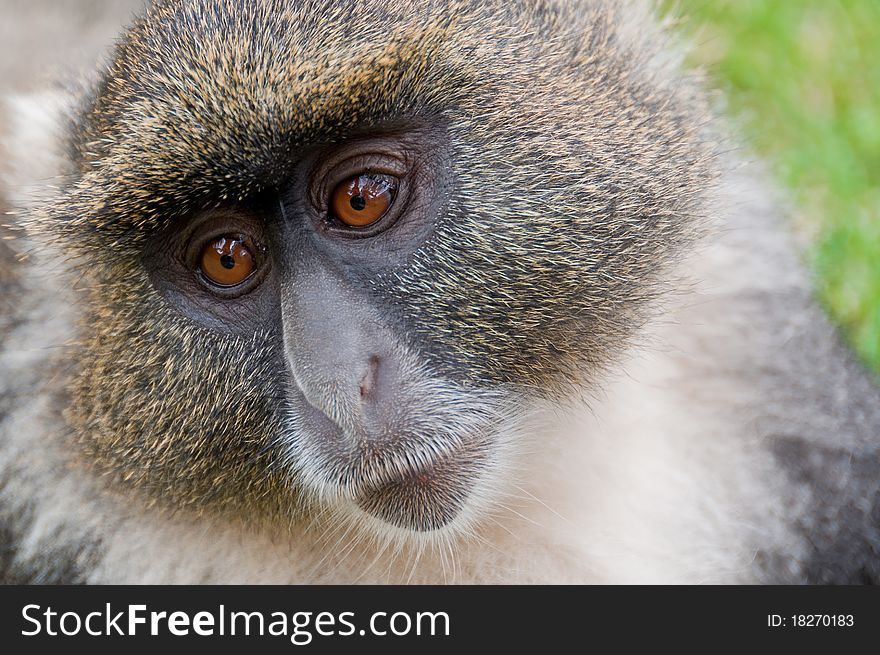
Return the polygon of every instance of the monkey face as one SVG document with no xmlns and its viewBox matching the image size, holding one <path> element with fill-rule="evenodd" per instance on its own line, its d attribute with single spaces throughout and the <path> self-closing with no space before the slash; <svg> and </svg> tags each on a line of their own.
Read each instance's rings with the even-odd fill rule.
<svg viewBox="0 0 880 655">
<path fill-rule="evenodd" d="M 202 0 L 157 2 L 123 41 L 102 83 L 78 120 L 72 146 L 78 172 L 46 219 L 48 230 L 85 263 L 79 270 L 91 282 L 79 373 L 68 415 L 83 448 L 121 483 L 138 486 L 170 506 L 221 506 L 243 514 L 286 515 L 309 499 L 406 532 L 425 532 L 477 520 L 516 464 L 520 427 L 529 406 L 591 384 L 637 328 L 667 266 L 692 237 L 711 174 L 698 116 L 702 103 L 685 80 L 668 88 L 609 46 L 620 27 L 616 11 L 485 3 L 338 3 Z M 552 44 L 534 34 L 560 33 Z"/>
<path fill-rule="evenodd" d="M 414 121 L 396 126 L 375 126 L 366 134 L 353 133 L 339 143 L 304 146 L 282 186 L 244 201 L 207 208 L 152 235 L 143 249 L 142 265 L 167 305 L 194 324 L 239 338 L 265 333 L 272 371 L 268 390 L 276 406 L 274 447 L 298 480 L 320 498 L 403 530 L 432 531 L 464 518 L 485 495 L 503 454 L 499 447 L 518 412 L 511 401 L 515 394 L 475 380 L 458 380 L 430 360 L 431 345 L 413 337 L 405 306 L 394 307 L 399 291 L 380 282 L 405 273 L 416 255 L 430 243 L 448 212 L 452 185 L 448 137 L 443 129 Z M 233 366 L 249 366 L 247 356 Z"/>
</svg>

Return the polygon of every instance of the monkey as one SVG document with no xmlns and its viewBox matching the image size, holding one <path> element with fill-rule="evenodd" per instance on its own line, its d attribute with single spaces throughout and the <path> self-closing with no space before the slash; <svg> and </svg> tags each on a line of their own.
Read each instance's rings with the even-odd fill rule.
<svg viewBox="0 0 880 655">
<path fill-rule="evenodd" d="M 8 582 L 169 583 L 866 583 L 880 579 L 880 390 L 814 300 L 811 279 L 786 220 L 796 211 L 742 147 L 708 80 L 682 63 L 687 48 L 651 3 L 602 0 L 369 0 L 154 0 L 128 26 L 95 77 L 73 89 L 13 98 L 6 103 L 4 195 L 12 213 L 4 222 L 0 378 L 0 575 Z"/>
</svg>

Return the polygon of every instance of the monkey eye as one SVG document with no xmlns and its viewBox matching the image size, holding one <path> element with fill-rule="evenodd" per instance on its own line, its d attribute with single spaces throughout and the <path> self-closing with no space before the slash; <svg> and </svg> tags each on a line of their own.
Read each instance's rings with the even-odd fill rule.
<svg viewBox="0 0 880 655">
<path fill-rule="evenodd" d="M 255 248 L 244 237 L 233 235 L 225 235 L 214 239 L 203 248 L 200 259 L 199 267 L 202 274 L 207 281 L 219 287 L 233 287 L 239 285 L 250 277 L 256 269 Z"/>
<path fill-rule="evenodd" d="M 330 197 L 330 208 L 332 216 L 347 227 L 354 228 L 364 228 L 375 224 L 387 214 L 393 203 L 397 192 L 398 182 L 396 178 L 382 174 L 363 173 L 349 178 L 335 187 Z"/>
</svg>

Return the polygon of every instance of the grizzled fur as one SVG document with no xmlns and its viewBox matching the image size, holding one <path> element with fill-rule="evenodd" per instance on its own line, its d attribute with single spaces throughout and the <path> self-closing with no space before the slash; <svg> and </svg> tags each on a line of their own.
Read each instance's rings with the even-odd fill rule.
<svg viewBox="0 0 880 655">
<path fill-rule="evenodd" d="M 43 202 L 13 198 L 27 212 L 10 227 L 22 264 L 0 249 L 3 309 L 0 504 L 8 550 L 1 570 L 12 579 L 116 581 L 848 581 L 877 579 L 877 447 L 880 394 L 815 307 L 793 249 L 777 225 L 778 206 L 772 194 L 720 153 L 719 133 L 700 82 L 681 70 L 675 45 L 642 6 L 608 1 L 423 2 L 170 0 L 155 3 L 127 34 L 90 94 L 78 97 L 69 114 L 66 140 L 54 139 L 52 173 L 60 190 Z M 403 133 L 430 129 L 452 175 L 431 238 L 409 259 L 362 283 L 409 348 L 444 378 L 482 394 L 503 388 L 530 409 L 507 437 L 516 444 L 492 509 L 462 532 L 431 541 L 373 536 L 304 492 L 286 445 L 285 367 L 278 324 L 250 334 L 214 329 L 176 311 L 143 262 L 154 236 L 212 206 L 256 209 L 285 190 L 304 150 L 371 132 Z"/>
<path fill-rule="evenodd" d="M 144 241 L 168 222 L 184 220 L 195 211 L 222 202 L 245 205 L 268 190 L 283 189 L 300 151 L 314 142 L 338 140 L 372 125 L 442 124 L 455 177 L 446 212 L 431 241 L 410 262 L 371 282 L 384 305 L 396 309 L 406 335 L 426 331 L 437 366 L 479 386 L 509 381 L 551 388 L 587 375 L 619 348 L 638 323 L 643 302 L 656 292 L 657 277 L 691 236 L 712 178 L 708 145 L 701 139 L 704 106 L 681 79 L 651 78 L 646 59 L 655 53 L 617 42 L 615 9 L 601 4 L 589 10 L 499 3 L 403 5 L 340 3 L 325 13 L 308 4 L 263 1 L 243 11 L 239 3 L 160 2 L 130 33 L 74 134 L 78 174 L 61 198 L 33 222 L 87 261 L 91 290 L 87 345 L 79 354 L 75 395 L 90 401 L 67 411 L 84 447 L 99 465 L 131 483 L 145 485 L 176 506 L 253 501 L 248 513 L 289 489 L 273 442 L 284 429 L 274 366 L 281 340 L 273 333 L 233 338 L 185 321 L 160 298 L 139 260 Z M 490 29 L 502 30 L 496 41 L 479 38 Z M 579 98 L 592 88 L 586 108 Z"/>
</svg>

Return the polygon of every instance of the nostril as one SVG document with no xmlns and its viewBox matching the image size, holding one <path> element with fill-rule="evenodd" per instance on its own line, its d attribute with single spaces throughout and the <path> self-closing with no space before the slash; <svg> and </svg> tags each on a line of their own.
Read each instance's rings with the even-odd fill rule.
<svg viewBox="0 0 880 655">
<path fill-rule="evenodd" d="M 377 381 L 380 362 L 378 355 L 369 356 L 367 369 L 360 383 L 360 395 L 363 400 L 374 394 Z"/>
</svg>

